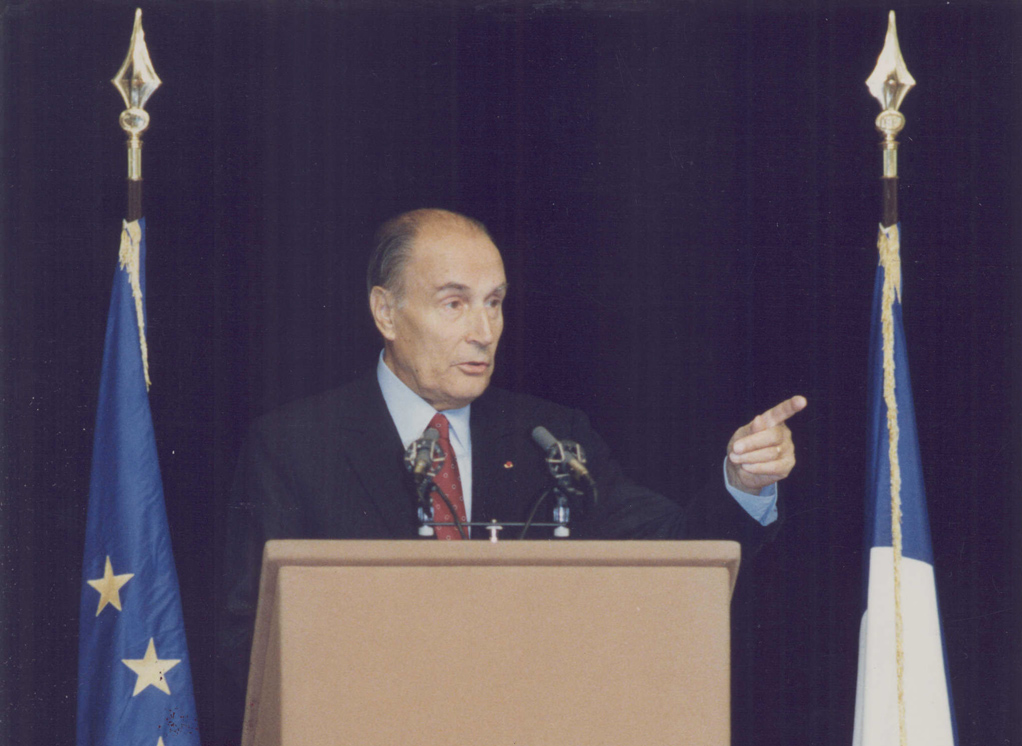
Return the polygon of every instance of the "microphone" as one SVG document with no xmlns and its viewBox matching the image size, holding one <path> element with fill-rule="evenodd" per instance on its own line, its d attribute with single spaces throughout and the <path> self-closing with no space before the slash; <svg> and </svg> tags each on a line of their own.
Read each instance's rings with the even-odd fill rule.
<svg viewBox="0 0 1022 746">
<path fill-rule="evenodd" d="M 532 432 L 532 438 L 547 454 L 546 460 L 551 472 L 557 477 L 565 473 L 565 467 L 574 479 L 586 482 L 590 487 L 595 487 L 595 481 L 584 464 L 585 460 L 584 452 L 579 444 L 568 440 L 560 441 L 556 438 L 543 426 L 536 426 Z"/>
<path fill-rule="evenodd" d="M 445 460 L 443 452 L 438 446 L 439 432 L 434 428 L 428 428 L 421 437 L 408 446 L 405 453 L 405 460 L 406 466 L 413 476 L 417 484 L 421 484 L 424 480 L 431 480 L 440 472 Z"/>
<path fill-rule="evenodd" d="M 433 485 L 433 480 L 440 472 L 445 461 L 444 453 L 438 442 L 439 432 L 433 428 L 428 428 L 421 436 L 410 444 L 406 450 L 404 458 L 406 467 L 412 475 L 415 482 L 418 499 L 419 535 L 425 537 L 435 536 L 434 528 L 427 524 L 434 519 L 429 494 Z"/>
</svg>

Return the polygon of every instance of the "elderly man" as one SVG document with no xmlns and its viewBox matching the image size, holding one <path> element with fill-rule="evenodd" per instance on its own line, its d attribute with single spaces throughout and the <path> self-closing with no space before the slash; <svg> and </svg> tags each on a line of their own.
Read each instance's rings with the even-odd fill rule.
<svg viewBox="0 0 1022 746">
<path fill-rule="evenodd" d="M 288 406 L 257 421 L 250 434 L 237 472 L 234 504 L 229 515 L 227 551 L 227 619 L 221 630 L 221 652 L 239 690 L 243 687 L 263 543 L 272 538 L 416 538 L 418 525 L 413 483 L 402 461 L 405 448 L 432 426 L 448 459 L 438 479 L 460 521 L 523 521 L 550 480 L 544 456 L 529 436 L 537 425 L 582 445 L 600 496 L 598 503 L 572 506 L 572 534 L 582 538 L 733 538 L 753 548 L 771 535 L 777 520 L 776 482 L 786 477 L 795 463 L 793 441 L 784 421 L 807 405 L 803 397 L 792 397 L 737 430 L 731 439 L 718 482 L 681 505 L 629 481 L 583 413 L 537 398 L 489 387 L 503 325 L 502 306 L 508 289 L 501 256 L 483 225 L 469 218 L 442 210 L 417 210 L 391 219 L 379 231 L 368 273 L 369 305 L 385 347 L 374 373 L 345 387 Z M 433 494 L 438 520 L 450 519 L 448 510 Z M 460 538 L 455 528 L 439 528 L 438 539 Z"/>
</svg>

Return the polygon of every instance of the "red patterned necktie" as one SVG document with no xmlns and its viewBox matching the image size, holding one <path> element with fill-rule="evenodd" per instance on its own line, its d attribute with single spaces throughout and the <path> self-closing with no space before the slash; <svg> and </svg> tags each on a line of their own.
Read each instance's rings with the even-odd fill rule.
<svg viewBox="0 0 1022 746">
<path fill-rule="evenodd" d="M 449 436 L 449 422 L 443 414 L 437 413 L 429 423 L 429 427 L 436 429 L 439 434 L 438 443 L 445 457 L 444 466 L 434 480 L 436 487 L 442 491 L 458 514 L 459 519 L 464 525 L 467 521 L 464 498 L 458 465 Z M 453 518 L 450 510 L 434 489 L 432 495 L 432 504 L 435 523 L 453 523 Z M 436 526 L 436 537 L 441 540 L 453 540 L 461 538 L 458 529 L 453 526 Z"/>
</svg>

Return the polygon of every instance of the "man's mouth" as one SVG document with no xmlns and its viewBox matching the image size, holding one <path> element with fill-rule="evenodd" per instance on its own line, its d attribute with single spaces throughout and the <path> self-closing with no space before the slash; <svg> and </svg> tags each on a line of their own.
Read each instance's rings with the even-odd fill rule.
<svg viewBox="0 0 1022 746">
<path fill-rule="evenodd" d="M 470 361 L 457 364 L 457 367 L 464 372 L 471 375 L 479 375 L 485 373 L 491 365 L 487 362 L 474 362 Z"/>
</svg>

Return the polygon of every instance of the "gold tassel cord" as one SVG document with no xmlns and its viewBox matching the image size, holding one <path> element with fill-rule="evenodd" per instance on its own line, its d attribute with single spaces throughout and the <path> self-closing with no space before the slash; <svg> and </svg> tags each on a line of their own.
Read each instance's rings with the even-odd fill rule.
<svg viewBox="0 0 1022 746">
<path fill-rule="evenodd" d="M 122 230 L 119 254 L 119 267 L 126 272 L 132 291 L 135 305 L 142 363 L 147 393 L 151 385 L 148 368 L 147 347 L 144 325 L 143 303 L 140 279 L 140 251 L 141 231 L 138 221 L 128 222 L 124 220 Z"/>
<path fill-rule="evenodd" d="M 878 242 L 880 263 L 884 270 L 881 315 L 883 346 L 883 386 L 889 442 L 892 545 L 893 552 L 896 665 L 899 729 L 899 741 L 902 746 L 907 746 L 904 680 L 904 643 L 901 584 L 902 537 L 901 528 L 902 517 L 900 496 L 901 478 L 898 450 L 899 430 L 897 418 L 898 411 L 895 388 L 894 333 L 893 306 L 895 299 L 901 300 L 900 236 L 898 225 L 893 225 L 888 228 L 880 227 Z"/>
</svg>

